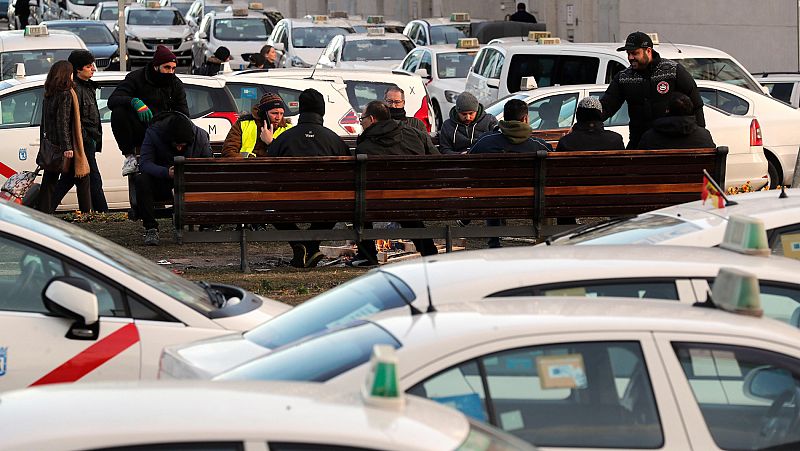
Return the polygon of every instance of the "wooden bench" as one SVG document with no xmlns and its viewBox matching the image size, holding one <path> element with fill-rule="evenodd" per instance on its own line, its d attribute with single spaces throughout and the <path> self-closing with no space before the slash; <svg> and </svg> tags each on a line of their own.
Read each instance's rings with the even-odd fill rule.
<svg viewBox="0 0 800 451">
<path fill-rule="evenodd" d="M 723 184 L 727 147 L 715 149 L 570 152 L 559 153 L 411 156 L 382 156 L 231 159 L 175 159 L 175 223 L 179 242 L 240 242 L 242 270 L 247 270 L 247 241 L 334 240 L 437 238 L 445 239 L 450 250 L 452 237 L 538 237 L 543 235 L 543 220 L 550 217 L 613 216 L 638 213 L 699 198 L 704 168 Z M 193 226 L 220 224 L 259 224 L 325 222 L 352 223 L 352 228 L 329 230 L 250 231 L 246 230 L 225 232 L 195 231 Z M 365 229 L 365 223 L 414 220 L 431 221 L 478 220 L 488 218 L 525 219 L 527 225 L 485 227 L 482 220 L 462 228 L 449 226 L 397 229 Z"/>
</svg>

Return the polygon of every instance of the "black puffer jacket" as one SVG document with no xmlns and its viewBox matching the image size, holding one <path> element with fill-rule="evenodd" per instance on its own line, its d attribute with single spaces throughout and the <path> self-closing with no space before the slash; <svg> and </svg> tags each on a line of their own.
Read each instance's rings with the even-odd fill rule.
<svg viewBox="0 0 800 451">
<path fill-rule="evenodd" d="M 311 156 L 347 156 L 351 155 L 347 144 L 335 133 L 323 126 L 323 117 L 317 113 L 305 112 L 300 114 L 297 125 L 282 133 L 275 139 L 268 149 L 268 156 L 292 156 L 296 157 Z"/>
<path fill-rule="evenodd" d="M 478 141 L 482 134 L 493 130 L 497 127 L 498 123 L 497 119 L 491 114 L 485 112 L 482 105 L 479 105 L 475 120 L 471 123 L 467 125 L 459 121 L 457 111 L 455 107 L 451 108 L 448 119 L 443 123 L 442 128 L 439 133 L 439 143 L 442 153 L 461 153 L 466 151 L 474 144 Z"/>
<path fill-rule="evenodd" d="M 183 83 L 175 76 L 165 78 L 163 82 L 158 80 L 158 75 L 152 65 L 148 64 L 144 67 L 128 73 L 125 78 L 116 88 L 109 98 L 108 103 L 109 108 L 114 109 L 121 107 L 133 108 L 131 104 L 132 98 L 139 98 L 152 112 L 154 116 L 162 112 L 171 111 L 178 111 L 188 116 L 189 112 Z"/>
<path fill-rule="evenodd" d="M 561 138 L 558 143 L 556 151 L 581 151 L 604 150 L 622 150 L 625 148 L 622 136 L 615 132 L 609 130 L 605 130 L 602 121 L 587 121 L 583 122 L 577 122 L 572 128 L 571 132 Z"/>
<path fill-rule="evenodd" d="M 411 127 L 406 126 L 395 120 L 391 119 L 375 123 L 369 127 L 357 138 L 356 154 L 379 155 L 427 155 L 440 153 L 433 145 L 429 135 Z"/>
<path fill-rule="evenodd" d="M 81 123 L 84 141 L 87 142 L 90 138 L 95 144 L 94 152 L 100 152 L 102 144 L 102 130 L 100 116 L 96 98 L 96 91 L 100 85 L 91 80 L 83 80 L 76 76 L 74 80 L 76 86 L 75 90 L 78 98 L 80 107 Z"/>
<path fill-rule="evenodd" d="M 643 133 L 651 127 L 654 120 L 665 116 L 671 93 L 679 92 L 689 96 L 693 103 L 697 125 L 704 126 L 703 103 L 694 79 L 683 66 L 673 61 L 661 58 L 657 52 L 653 51 L 653 60 L 644 71 L 638 71 L 629 67 L 616 74 L 601 99 L 604 120 L 615 114 L 627 100 L 630 119 L 629 129 L 630 133 L 628 148 L 636 148 Z"/>
<path fill-rule="evenodd" d="M 42 123 L 40 127 L 40 148 L 35 161 L 47 172 L 60 172 L 63 152 L 69 150 L 74 150 L 72 117 L 73 109 L 73 101 L 70 91 L 59 92 L 49 97 L 44 97 L 43 106 Z M 50 145 L 45 144 L 45 138 L 49 141 Z"/>
<path fill-rule="evenodd" d="M 653 123 L 653 128 L 644 133 L 639 143 L 638 149 L 680 149 L 713 148 L 716 146 L 709 131 L 706 129 L 697 125 L 696 120 L 694 116 L 672 116 L 657 119 Z"/>
<path fill-rule="evenodd" d="M 179 155 L 188 158 L 211 158 L 212 154 L 208 132 L 196 126 L 187 117 L 172 113 L 159 116 L 151 127 L 147 129 L 141 149 L 140 166 L 142 172 L 161 179 L 169 179 L 169 167 L 174 166 L 174 157 Z M 184 132 L 175 132 L 180 127 L 188 127 L 187 131 L 191 137 L 191 142 L 188 142 L 186 148 L 182 153 L 178 153 L 174 148 L 173 144 L 176 134 L 183 136 Z"/>
<path fill-rule="evenodd" d="M 194 73 L 195 75 L 212 76 L 216 75 L 220 72 L 223 62 L 215 56 L 212 56 L 207 59 L 207 61 L 200 66 Z"/>
</svg>

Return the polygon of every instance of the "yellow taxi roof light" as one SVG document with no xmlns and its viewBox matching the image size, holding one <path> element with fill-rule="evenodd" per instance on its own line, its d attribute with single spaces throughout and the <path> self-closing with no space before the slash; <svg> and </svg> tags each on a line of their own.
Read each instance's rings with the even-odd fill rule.
<svg viewBox="0 0 800 451">
<path fill-rule="evenodd" d="M 348 17 L 348 13 L 344 11 L 333 11 L 329 13 L 329 17 L 334 18 L 340 18 L 347 19 Z"/>
<path fill-rule="evenodd" d="M 550 38 L 552 34 L 548 31 L 530 31 L 528 35 L 528 40 L 530 41 L 537 42 L 541 38 Z"/>
<path fill-rule="evenodd" d="M 380 15 L 373 15 L 371 16 L 367 16 L 366 21 L 367 24 L 380 24 L 385 23 L 385 19 L 384 16 Z"/>
<path fill-rule="evenodd" d="M 560 38 L 556 37 L 555 38 L 549 37 L 550 38 L 545 38 L 541 37 L 543 38 L 538 38 L 538 44 L 543 45 L 552 45 L 561 44 L 561 42 Z"/>
<path fill-rule="evenodd" d="M 658 33 L 646 33 L 651 39 L 653 43 L 653 45 L 659 45 L 660 42 L 659 41 Z"/>
<path fill-rule="evenodd" d="M 755 275 L 739 269 L 722 267 L 720 269 L 712 287 L 712 299 L 714 304 L 717 308 L 731 312 L 760 317 L 764 314 L 761 306 L 759 282 Z"/>
<path fill-rule="evenodd" d="M 370 360 L 370 369 L 362 389 L 362 396 L 366 404 L 387 408 L 402 409 L 405 404 L 405 397 L 400 388 L 398 369 L 398 358 L 394 349 L 391 345 L 379 344 L 374 346 Z"/>
<path fill-rule="evenodd" d="M 727 249 L 736 252 L 749 255 L 754 255 L 769 256 L 771 252 L 768 242 L 767 235 L 764 223 L 761 219 L 739 215 L 729 215 L 728 222 L 720 248 Z"/>
<path fill-rule="evenodd" d="M 253 10 L 263 10 L 264 8 L 262 3 L 258 2 L 252 2 L 248 4 L 248 9 Z"/>
<path fill-rule="evenodd" d="M 368 36 L 384 36 L 385 34 L 385 28 L 383 27 L 367 27 L 366 31 Z"/>
<path fill-rule="evenodd" d="M 157 9 L 161 8 L 161 5 L 159 1 L 148 1 L 145 3 L 145 7 L 151 9 Z"/>
<path fill-rule="evenodd" d="M 312 18 L 313 22 L 317 23 L 322 22 L 324 22 L 328 21 L 329 17 L 326 15 L 314 15 Z"/>
<path fill-rule="evenodd" d="M 457 40 L 456 48 L 465 49 L 479 48 L 480 44 L 478 38 L 461 38 Z"/>
<path fill-rule="evenodd" d="M 25 27 L 23 34 L 25 36 L 47 36 L 49 33 L 46 25 L 29 25 Z"/>
<path fill-rule="evenodd" d="M 232 9 L 232 12 L 233 16 L 247 16 L 248 14 L 248 9 L 240 8 L 234 8 L 236 9 Z"/>
<path fill-rule="evenodd" d="M 450 16 L 450 22 L 469 22 L 470 20 L 470 15 L 471 14 L 462 12 L 463 13 L 452 13 Z"/>
</svg>

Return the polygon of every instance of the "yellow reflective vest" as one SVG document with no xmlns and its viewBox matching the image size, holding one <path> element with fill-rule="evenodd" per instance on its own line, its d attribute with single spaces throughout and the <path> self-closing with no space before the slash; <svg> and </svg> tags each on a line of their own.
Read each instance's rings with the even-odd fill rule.
<svg viewBox="0 0 800 451">
<path fill-rule="evenodd" d="M 254 156 L 253 151 L 256 143 L 259 138 L 259 129 L 255 120 L 248 120 L 246 121 L 240 121 L 241 132 L 241 144 L 240 153 L 244 153 L 246 158 Z M 277 138 L 282 133 L 290 128 L 292 124 L 286 124 L 286 126 L 277 128 L 274 132 L 273 139 Z"/>
</svg>

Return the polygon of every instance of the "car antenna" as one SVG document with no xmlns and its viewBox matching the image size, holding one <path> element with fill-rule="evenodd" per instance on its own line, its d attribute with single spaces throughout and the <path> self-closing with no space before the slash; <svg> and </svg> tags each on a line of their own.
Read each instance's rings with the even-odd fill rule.
<svg viewBox="0 0 800 451">
<path fill-rule="evenodd" d="M 781 187 L 781 193 L 779 196 L 780 199 L 788 198 L 788 196 L 785 191 L 785 185 L 782 184 Z"/>
<path fill-rule="evenodd" d="M 437 311 L 433 304 L 432 299 L 430 287 L 430 283 L 428 273 L 427 266 L 428 262 L 425 262 L 424 266 L 426 282 L 426 286 L 428 298 L 429 304 L 428 302 L 428 307 L 426 311 L 426 313 L 430 313 L 435 312 Z"/>
<path fill-rule="evenodd" d="M 668 40 L 666 41 L 675 48 L 679 54 L 682 53 L 682 50 L 675 45 L 672 41 Z"/>
<path fill-rule="evenodd" d="M 305 78 L 312 81 L 313 79 L 316 68 L 319 66 L 319 61 L 321 58 L 322 54 L 320 54 L 320 56 L 315 64 L 313 69 L 309 77 Z"/>
</svg>

